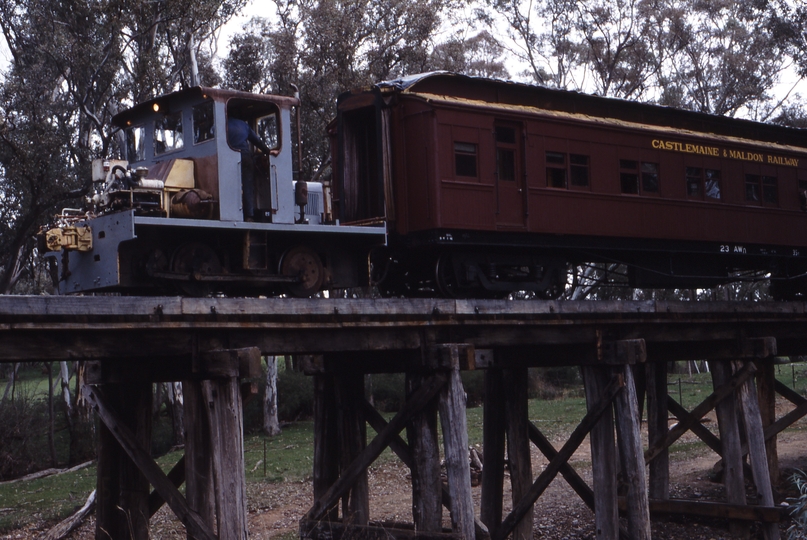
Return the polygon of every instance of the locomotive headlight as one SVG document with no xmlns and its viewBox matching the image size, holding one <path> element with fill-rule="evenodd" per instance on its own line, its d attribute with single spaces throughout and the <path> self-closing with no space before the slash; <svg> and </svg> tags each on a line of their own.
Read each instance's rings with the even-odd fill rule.
<svg viewBox="0 0 807 540">
<path fill-rule="evenodd" d="M 154 112 L 159 112 L 160 108 L 159 104 L 155 103 L 154 103 L 152 107 Z"/>
</svg>

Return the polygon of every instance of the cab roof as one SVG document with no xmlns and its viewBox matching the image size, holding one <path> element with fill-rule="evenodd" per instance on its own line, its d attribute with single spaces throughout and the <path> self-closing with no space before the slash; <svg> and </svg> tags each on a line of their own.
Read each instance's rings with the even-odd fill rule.
<svg viewBox="0 0 807 540">
<path fill-rule="evenodd" d="M 142 102 L 112 117 L 112 124 L 118 127 L 123 128 L 136 123 L 153 112 L 155 104 L 166 113 L 182 109 L 189 103 L 196 103 L 209 99 L 218 102 L 228 103 L 234 101 L 230 106 L 231 110 L 235 108 L 243 115 L 257 115 L 262 107 L 275 106 L 286 109 L 299 104 L 299 100 L 293 97 L 253 93 L 222 89 L 196 86 L 167 94 Z"/>
</svg>

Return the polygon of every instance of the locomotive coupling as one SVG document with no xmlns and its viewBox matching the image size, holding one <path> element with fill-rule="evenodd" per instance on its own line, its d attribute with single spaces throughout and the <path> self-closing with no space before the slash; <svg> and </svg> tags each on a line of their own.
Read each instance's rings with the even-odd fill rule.
<svg viewBox="0 0 807 540">
<path fill-rule="evenodd" d="M 50 229 L 44 232 L 44 240 L 46 251 L 59 251 L 62 249 L 83 252 L 87 252 L 92 250 L 92 232 L 90 226 L 68 226 L 61 228 L 56 228 Z"/>
</svg>

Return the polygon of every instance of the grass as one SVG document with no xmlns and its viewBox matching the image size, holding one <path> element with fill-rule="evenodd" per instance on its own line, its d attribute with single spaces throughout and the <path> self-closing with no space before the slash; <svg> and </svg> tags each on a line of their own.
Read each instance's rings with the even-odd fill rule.
<svg viewBox="0 0 807 540">
<path fill-rule="evenodd" d="M 36 521 L 61 519 L 69 515 L 77 508 L 83 505 L 89 494 L 95 487 L 96 467 L 89 467 L 72 473 L 29 481 L 0 486 L 0 532 L 20 527 Z"/>
</svg>

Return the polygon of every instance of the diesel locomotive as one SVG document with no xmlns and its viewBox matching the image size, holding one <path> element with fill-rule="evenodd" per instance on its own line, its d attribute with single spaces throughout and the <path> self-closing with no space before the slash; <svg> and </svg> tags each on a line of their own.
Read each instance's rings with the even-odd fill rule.
<svg viewBox="0 0 807 540">
<path fill-rule="evenodd" d="M 807 292 L 807 133 L 801 130 L 529 85 L 443 73 L 412 76 L 345 93 L 338 98 L 337 117 L 330 127 L 332 176 L 325 183 L 294 181 L 291 128 L 295 97 L 257 95 L 207 88 L 192 88 L 148 101 L 116 116 L 113 121 L 126 135 L 126 159 L 96 162 L 96 192 L 86 209 L 63 212 L 44 236 L 51 258 L 53 276 L 61 293 L 108 291 L 154 293 L 174 289 L 186 294 L 288 294 L 307 296 L 321 290 L 374 284 L 383 295 L 466 297 L 504 297 L 515 291 L 532 291 L 538 298 L 555 299 L 566 289 L 570 267 L 590 263 L 625 264 L 630 287 L 703 288 L 743 279 L 770 279 L 773 295 L 787 299 Z M 246 120 L 271 151 L 255 160 L 255 203 L 259 214 L 249 221 L 242 213 L 242 154 L 229 146 L 226 127 L 229 117 Z"/>
</svg>

